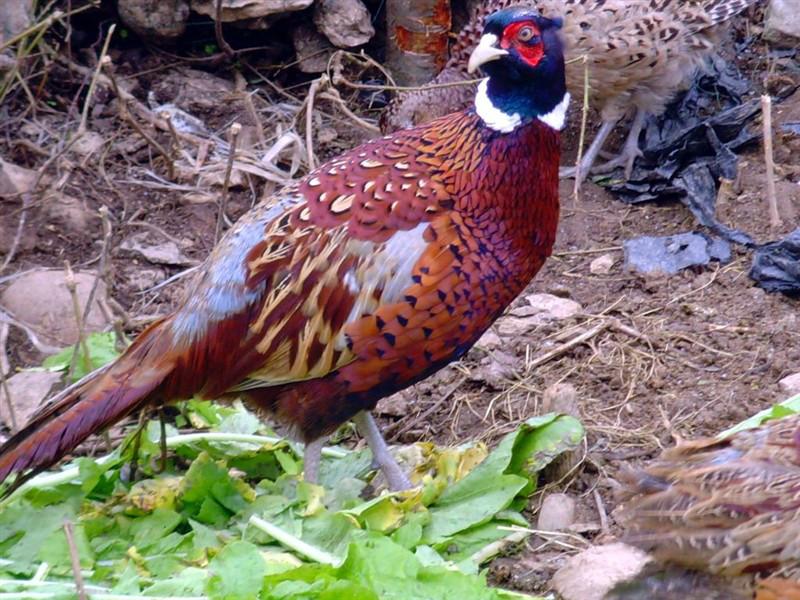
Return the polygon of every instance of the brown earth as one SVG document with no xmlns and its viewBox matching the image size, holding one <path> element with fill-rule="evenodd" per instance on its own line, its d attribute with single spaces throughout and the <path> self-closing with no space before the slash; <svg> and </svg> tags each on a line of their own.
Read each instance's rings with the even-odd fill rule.
<svg viewBox="0 0 800 600">
<path fill-rule="evenodd" d="M 464 360 L 383 404 L 379 415 L 391 439 L 403 443 L 429 439 L 444 445 L 470 439 L 493 440 L 543 409 L 544 391 L 556 384 L 570 384 L 577 391 L 577 412 L 588 431 L 587 443 L 578 456 L 582 464 L 553 486 L 579 497 L 578 537 L 586 541 L 611 538 L 617 530 L 613 517 L 617 472 L 622 465 L 635 465 L 672 443 L 674 434 L 686 437 L 713 434 L 786 397 L 777 381 L 800 370 L 800 333 L 797 301 L 764 292 L 748 278 L 752 252 L 735 247 L 732 262 L 670 276 L 642 276 L 623 269 L 622 242 L 633 237 L 701 230 L 681 204 L 628 206 L 589 182 L 575 201 L 570 180 L 562 183 L 562 219 L 555 253 L 526 294 L 544 292 L 580 302 L 582 313 L 567 320 L 547 323 L 502 339 L 502 346 L 474 348 Z M 185 267 L 153 263 L 120 248 L 121 241 L 145 232 L 151 244 L 173 241 L 187 260 L 201 261 L 213 246 L 221 179 L 213 186 L 202 181 L 199 171 L 170 179 L 163 156 L 120 118 L 113 92 L 101 86 L 88 128 L 100 136 L 101 150 L 91 156 L 63 147 L 67 132 L 75 130 L 85 95 L 86 74 L 58 62 L 43 85 L 45 103 L 33 111 L 23 93 L 14 94 L 4 105 L 0 157 L 23 167 L 44 169 L 64 194 L 76 199 L 84 225 L 35 201 L 25 210 L 19 198 L 0 202 L 0 252 L 9 252 L 23 211 L 27 217 L 11 264 L 0 276 L 1 285 L 18 273 L 39 266 L 61 268 L 65 259 L 78 268 L 96 268 L 103 234 L 98 209 L 105 205 L 111 212 L 113 229 L 107 283 L 127 333 L 133 334 L 179 301 L 186 279 L 152 290 Z M 298 111 L 308 86 L 277 90 L 248 71 L 249 89 L 259 89 L 249 106 L 231 71 L 218 67 L 211 76 L 188 72 L 171 57 L 122 48 L 111 52 L 119 77 L 144 105 L 149 90 L 158 102 L 176 102 L 224 139 L 233 119 L 244 125 L 239 147 L 258 153 L 305 118 Z M 764 189 L 765 171 L 760 149 L 749 150 L 740 164 L 741 176 L 732 196 L 717 210 L 721 221 L 749 232 L 760 241 L 776 239 L 797 227 L 800 203 L 800 140 L 776 133 L 777 186 L 784 226 L 770 232 Z M 498 582 L 520 589 L 542 591 L 565 555 L 564 547 L 535 539 L 511 559 L 498 559 L 492 574 Z M 320 157 L 335 154 L 365 137 L 330 100 L 320 100 L 314 122 Z M 232 191 L 227 214 L 236 217 L 276 187 L 260 175 L 252 175 Z M 38 365 L 43 358 L 19 329 L 12 327 L 6 350 L 13 368 Z M 775 123 L 800 120 L 799 91 L 775 109 Z M 586 339 L 533 368 L 538 358 L 583 334 Z M 604 254 L 615 262 L 608 274 L 592 274 L 590 264 Z M 175 141 L 168 131 L 147 129 L 166 148 Z M 183 93 L 189 81 L 214 93 Z M 293 157 L 291 150 L 275 163 L 286 170 Z M 355 94 L 341 91 L 346 103 L 359 101 Z M 226 160 L 210 158 L 206 165 L 222 167 Z M 778 75 L 800 80 L 796 72 Z M 753 58 L 752 71 L 764 65 Z"/>
</svg>

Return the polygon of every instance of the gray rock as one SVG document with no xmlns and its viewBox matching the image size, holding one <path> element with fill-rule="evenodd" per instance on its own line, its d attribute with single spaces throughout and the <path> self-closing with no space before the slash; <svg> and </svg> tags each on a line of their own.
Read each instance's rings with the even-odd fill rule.
<svg viewBox="0 0 800 600">
<path fill-rule="evenodd" d="M 559 493 L 553 493 L 547 495 L 544 499 L 540 508 L 537 521 L 537 529 L 544 531 L 560 531 L 568 529 L 574 522 L 575 517 L 576 503 L 574 499 L 567 494 Z"/>
<path fill-rule="evenodd" d="M 619 583 L 633 579 L 651 560 L 649 556 L 641 550 L 622 543 L 614 543 L 609 545 L 595 546 L 569 558 L 564 565 L 555 574 L 552 580 L 553 587 L 564 600 L 601 600 Z"/>
<path fill-rule="evenodd" d="M 42 405 L 52 388 L 61 378 L 62 374 L 57 372 L 41 371 L 23 371 L 13 375 L 6 381 L 14 410 L 17 425 L 22 427 L 29 419 Z M 0 410 L 3 416 L 3 422 L 8 426 L 12 425 L 5 396 L 5 390 L 0 389 L 0 397 L 4 398 L 0 404 Z"/>
<path fill-rule="evenodd" d="M 779 385 L 782 391 L 790 395 L 800 394 L 800 373 L 794 373 L 783 378 L 779 381 Z"/>
<path fill-rule="evenodd" d="M 581 418 L 576 387 L 570 384 L 561 382 L 552 385 L 545 389 L 542 400 L 542 412 L 546 413 L 553 412 L 561 414 L 569 415 L 577 419 Z"/>
<path fill-rule="evenodd" d="M 175 242 L 168 240 L 161 242 L 151 242 L 148 233 L 144 232 L 131 235 L 122 242 L 119 246 L 120 250 L 127 251 L 140 256 L 154 264 L 158 264 L 174 266 L 194 266 L 198 262 L 185 256 Z"/>
<path fill-rule="evenodd" d="M 158 41 L 171 40 L 180 37 L 185 31 L 190 11 L 188 0 L 118 0 L 118 10 L 121 20 L 132 30 L 144 39 Z"/>
<path fill-rule="evenodd" d="M 611 271 L 616 261 L 613 255 L 609 254 L 605 254 L 596 258 L 591 262 L 589 267 L 590 273 L 597 275 L 608 275 Z"/>
<path fill-rule="evenodd" d="M 306 73 L 317 73 L 325 71 L 332 53 L 335 49 L 324 35 L 320 34 L 311 24 L 302 24 L 294 28 L 292 35 L 293 43 L 297 57 L 299 70 Z"/>
<path fill-rule="evenodd" d="M 503 343 L 500 337 L 491 329 L 489 329 L 479 338 L 475 345 L 476 348 L 487 350 L 492 350 L 501 347 Z"/>
<path fill-rule="evenodd" d="M 32 24 L 33 10 L 33 0 L 7 0 L 0 3 L 0 45 L 27 29 Z"/>
<path fill-rule="evenodd" d="M 555 296 L 550 294 L 531 294 L 526 297 L 529 306 L 521 306 L 511 310 L 509 314 L 497 321 L 496 328 L 498 334 L 502 336 L 513 336 L 525 334 L 536 327 L 548 322 L 567 319 L 579 313 L 582 309 L 580 304 L 572 300 Z"/>
<path fill-rule="evenodd" d="M 22 194 L 32 191 L 34 185 L 37 179 L 37 172 L 0 159 L 0 199 L 13 199 L 20 200 Z"/>
<path fill-rule="evenodd" d="M 797 0 L 770 0 L 764 25 L 764 38 L 775 43 L 792 47 L 800 44 L 800 10 L 798 10 Z"/>
<path fill-rule="evenodd" d="M 696 266 L 705 266 L 712 260 L 727 262 L 731 260 L 731 248 L 728 242 L 719 238 L 713 238 L 699 233 L 687 232 L 675 235 L 660 237 L 644 236 L 624 242 L 625 266 L 630 267 L 642 273 L 662 272 L 668 274 L 674 274 L 685 268 Z"/>
<path fill-rule="evenodd" d="M 222 0 L 221 11 L 221 21 L 227 22 L 250 21 L 249 26 L 258 23 L 263 26 L 270 25 L 270 20 L 261 19 L 266 16 L 302 10 L 310 6 L 314 0 Z M 216 0 L 192 0 L 191 5 L 192 10 L 215 19 L 216 15 Z"/>
<path fill-rule="evenodd" d="M 51 345 L 63 347 L 74 344 L 78 338 L 78 330 L 71 296 L 66 285 L 65 272 L 60 270 L 37 270 L 25 274 L 14 280 L 0 295 L 0 303 L 17 318 L 32 328 L 42 340 Z M 87 321 L 84 325 L 84 334 L 104 329 L 108 322 L 98 305 L 98 301 L 106 298 L 106 285 L 100 281 Z M 81 307 L 85 306 L 96 275 L 86 272 L 74 274 L 76 285 L 76 291 Z"/>
<path fill-rule="evenodd" d="M 318 30 L 326 36 L 334 46 L 345 48 L 363 45 L 375 35 L 375 30 L 371 22 L 371 14 L 360 0 L 318 0 L 315 6 L 313 19 Z"/>
</svg>

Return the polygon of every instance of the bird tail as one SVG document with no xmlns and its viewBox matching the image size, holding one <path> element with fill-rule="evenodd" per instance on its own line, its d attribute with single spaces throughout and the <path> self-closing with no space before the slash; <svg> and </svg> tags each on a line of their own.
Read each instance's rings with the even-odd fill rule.
<svg viewBox="0 0 800 600">
<path fill-rule="evenodd" d="M 0 447 L 0 483 L 13 473 L 19 474 L 15 486 L 34 474 L 52 465 L 92 434 L 102 430 L 152 401 L 157 390 L 174 368 L 175 360 L 169 360 L 168 341 L 163 320 L 152 325 L 113 363 L 92 373 L 57 396 L 31 419 L 29 423 Z"/>
</svg>

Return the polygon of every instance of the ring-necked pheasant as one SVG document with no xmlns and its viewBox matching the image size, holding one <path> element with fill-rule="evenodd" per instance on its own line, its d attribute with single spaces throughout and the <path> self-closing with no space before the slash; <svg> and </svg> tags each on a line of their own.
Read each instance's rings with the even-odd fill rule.
<svg viewBox="0 0 800 600">
<path fill-rule="evenodd" d="M 0 449 L 0 482 L 11 473 L 30 473 L 53 464 L 90 435 L 143 407 L 197 395 L 213 399 L 236 394 L 292 426 L 307 444 L 306 477 L 315 481 L 323 437 L 352 416 L 394 489 L 409 486 L 368 412 L 378 400 L 422 379 L 463 355 L 535 275 L 553 248 L 559 209 L 557 189 L 560 136 L 568 103 L 558 19 L 546 19 L 533 9 L 503 9 L 486 20 L 484 35 L 469 59 L 470 71 L 482 67 L 488 76 L 478 90 L 473 108 L 362 145 L 331 160 L 245 215 L 215 248 L 181 308 L 144 331 L 117 361 L 52 403 Z"/>
<path fill-rule="evenodd" d="M 681 443 L 665 452 L 642 472 L 627 475 L 632 481 L 631 498 L 622 511 L 630 541 L 654 552 L 658 558 L 717 573 L 732 575 L 747 572 L 779 570 L 793 571 L 796 578 L 800 573 L 800 414 L 737 433 L 725 439 L 713 438 Z"/>
<path fill-rule="evenodd" d="M 582 178 L 588 175 L 608 136 L 621 118 L 631 111 L 635 112 L 629 134 L 618 157 L 593 169 L 603 173 L 624 165 L 627 178 L 639 153 L 639 137 L 648 114 L 660 114 L 676 92 L 685 84 L 715 45 L 714 27 L 747 8 L 759 0 L 529 0 L 544 15 L 564 15 L 563 39 L 565 44 L 567 87 L 575 97 L 583 97 L 584 64 L 577 59 L 583 55 L 588 57 L 590 103 L 601 112 L 602 125 L 584 156 L 580 169 Z M 472 87 L 432 88 L 398 94 L 382 116 L 381 125 L 385 132 L 419 124 L 467 105 L 472 95 Z M 468 79 L 466 68 L 469 53 L 478 41 L 481 24 L 487 14 L 512 4 L 515 0 L 485 0 L 458 35 L 445 68 L 432 83 L 449 83 Z"/>
</svg>

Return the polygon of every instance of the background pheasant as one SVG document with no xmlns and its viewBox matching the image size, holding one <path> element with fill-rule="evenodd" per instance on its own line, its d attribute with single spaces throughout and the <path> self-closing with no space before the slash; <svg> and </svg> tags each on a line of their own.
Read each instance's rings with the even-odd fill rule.
<svg viewBox="0 0 800 600">
<path fill-rule="evenodd" d="M 630 533 L 630 541 L 653 551 L 659 558 L 728 575 L 750 572 L 781 569 L 798 575 L 800 564 L 800 414 L 740 432 L 724 440 L 716 438 L 680 443 L 674 448 L 665 451 L 657 461 L 633 477 L 632 497 L 622 511 Z M 773 582 L 771 586 L 777 589 L 788 584 Z"/>
<path fill-rule="evenodd" d="M 588 55 L 590 102 L 600 113 L 602 124 L 582 162 L 581 173 L 585 178 L 616 123 L 630 111 L 634 115 L 629 134 L 618 157 L 594 169 L 600 173 L 623 165 L 629 178 L 634 159 L 639 155 L 638 140 L 647 114 L 660 114 L 676 92 L 688 81 L 705 56 L 714 48 L 714 27 L 747 8 L 759 0 L 533 0 L 533 4 L 545 15 L 564 15 L 563 35 L 568 63 L 566 69 L 567 87 L 575 97 L 583 97 L 584 67 L 580 60 L 568 61 Z M 472 96 L 472 88 L 460 86 L 428 89 L 398 94 L 382 116 L 381 125 L 385 132 L 422 123 L 468 104 Z M 485 0 L 458 35 L 445 68 L 432 83 L 446 83 L 468 79 L 466 65 L 469 53 L 477 42 L 482 22 L 487 14 L 515 3 L 514 0 Z"/>
<path fill-rule="evenodd" d="M 258 408 L 275 414 L 307 441 L 306 477 L 315 480 L 322 437 L 353 416 L 394 489 L 410 484 L 391 457 L 373 420 L 366 412 L 381 398 L 413 384 L 464 354 L 538 271 L 553 247 L 558 216 L 559 135 L 567 105 L 559 24 L 529 9 L 507 9 L 486 19 L 486 32 L 470 60 L 470 69 L 482 66 L 490 77 L 479 89 L 474 108 L 370 142 L 333 159 L 245 215 L 214 250 L 181 308 L 144 331 L 115 363 L 63 394 L 0 449 L 0 481 L 13 472 L 35 471 L 53 464 L 88 436 L 145 406 L 199 395 L 210 399 L 241 394 Z"/>
</svg>

